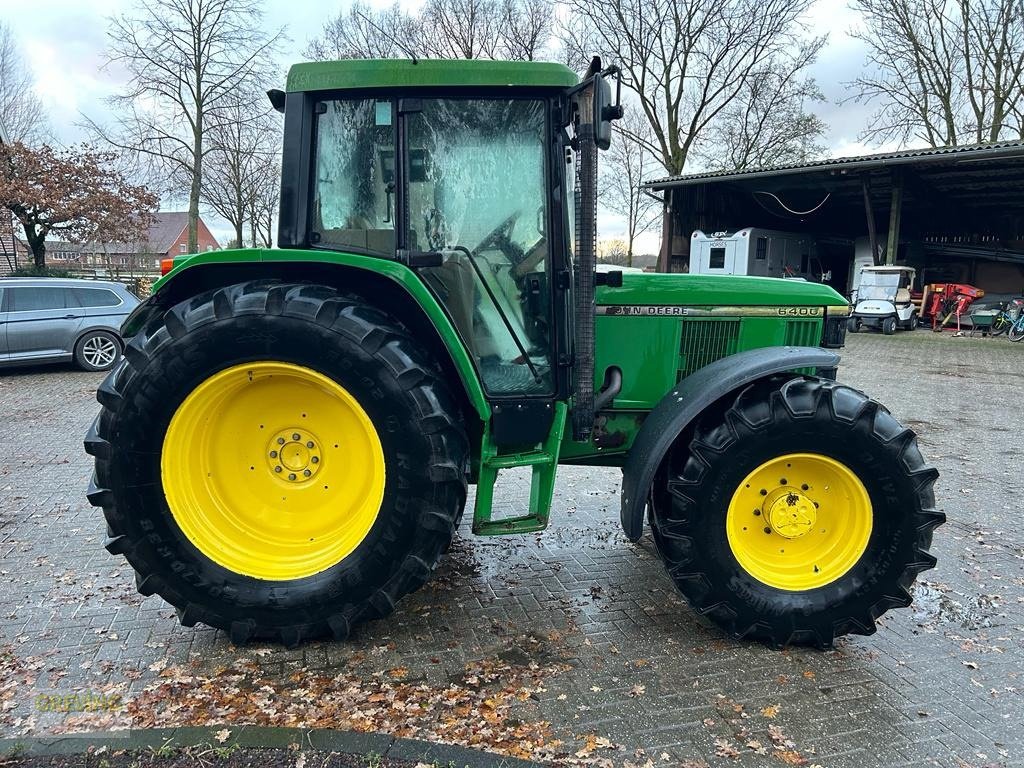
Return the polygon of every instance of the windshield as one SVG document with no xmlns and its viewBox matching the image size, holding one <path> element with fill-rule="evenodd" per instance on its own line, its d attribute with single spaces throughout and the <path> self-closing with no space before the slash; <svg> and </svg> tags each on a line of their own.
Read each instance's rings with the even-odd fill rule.
<svg viewBox="0 0 1024 768">
<path fill-rule="evenodd" d="M 860 286 L 858 290 L 858 298 L 862 300 L 892 300 L 896 295 L 898 289 L 901 285 L 901 272 L 870 272 L 864 271 L 861 276 Z"/>
</svg>

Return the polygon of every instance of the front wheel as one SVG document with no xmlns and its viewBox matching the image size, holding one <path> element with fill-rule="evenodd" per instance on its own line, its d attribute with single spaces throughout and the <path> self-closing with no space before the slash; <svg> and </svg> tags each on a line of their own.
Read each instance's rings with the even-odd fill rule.
<svg viewBox="0 0 1024 768">
<path fill-rule="evenodd" d="M 158 594 L 175 607 L 183 625 L 201 622 L 227 631 L 235 643 L 255 637 L 279 640 L 290 646 L 316 636 L 345 637 L 355 623 L 389 614 L 397 600 L 424 583 L 449 545 L 465 501 L 469 448 L 459 413 L 439 367 L 394 317 L 362 300 L 327 287 L 262 281 L 233 285 L 184 301 L 154 320 L 126 345 L 125 360 L 100 387 L 101 412 L 85 442 L 96 459 L 90 502 L 102 506 L 108 527 L 107 550 L 124 556 L 134 568 L 140 593 Z"/>
<path fill-rule="evenodd" d="M 886 318 L 882 321 L 881 328 L 884 335 L 891 335 L 895 333 L 897 326 L 896 318 L 891 316 Z"/>
<path fill-rule="evenodd" d="M 747 387 L 724 414 L 708 418 L 698 427 L 688 447 L 678 446 L 669 458 L 653 493 L 651 521 L 655 542 L 674 582 L 697 612 L 708 617 L 734 638 L 755 638 L 777 647 L 792 643 L 828 647 L 837 635 L 874 633 L 876 619 L 890 608 L 910 605 L 909 589 L 918 573 L 936 565 L 929 551 L 933 530 L 946 519 L 934 509 L 933 485 L 938 473 L 925 464 L 912 431 L 901 426 L 885 409 L 858 391 L 827 381 L 801 377 L 761 382 Z"/>
<path fill-rule="evenodd" d="M 1018 342 L 1024 339 L 1024 317 L 1016 321 L 1009 330 L 1008 335 L 1009 341 Z"/>
<path fill-rule="evenodd" d="M 850 333 L 856 333 L 860 332 L 861 328 L 861 322 L 860 318 L 850 317 L 847 321 L 847 328 Z"/>
</svg>

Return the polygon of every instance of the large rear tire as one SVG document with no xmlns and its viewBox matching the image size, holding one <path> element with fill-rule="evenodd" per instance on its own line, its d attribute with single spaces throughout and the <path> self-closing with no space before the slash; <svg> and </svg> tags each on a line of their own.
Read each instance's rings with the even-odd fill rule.
<svg viewBox="0 0 1024 768">
<path fill-rule="evenodd" d="M 858 391 L 823 380 L 799 377 L 758 383 L 746 388 L 723 414 L 708 417 L 698 427 L 689 446 L 680 446 L 670 457 L 653 493 L 651 521 L 655 542 L 673 581 L 697 612 L 712 619 L 732 638 L 755 638 L 776 647 L 797 643 L 827 648 L 840 634 L 873 634 L 876 619 L 890 608 L 910 605 L 909 589 L 918 573 L 936 565 L 929 551 L 933 530 L 946 519 L 934 506 L 933 484 L 939 473 L 925 464 L 912 431 L 901 426 L 885 409 Z"/>
<path fill-rule="evenodd" d="M 107 550 L 124 555 L 134 569 L 141 594 L 158 594 L 174 606 L 186 627 L 200 622 L 225 630 L 236 644 L 254 638 L 279 640 L 290 646 L 324 634 L 343 639 L 358 622 L 390 614 L 397 600 L 425 583 L 450 543 L 465 503 L 469 449 L 461 418 L 438 366 L 395 318 L 359 299 L 322 286 L 260 281 L 231 285 L 178 304 L 126 342 L 124 362 L 108 376 L 97 393 L 102 409 L 86 441 L 86 450 L 97 458 L 90 502 L 102 507 L 108 525 Z"/>
</svg>

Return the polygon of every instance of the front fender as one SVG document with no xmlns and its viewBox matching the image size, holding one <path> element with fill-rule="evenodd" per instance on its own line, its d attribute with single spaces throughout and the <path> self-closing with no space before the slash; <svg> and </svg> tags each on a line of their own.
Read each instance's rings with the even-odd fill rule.
<svg viewBox="0 0 1024 768">
<path fill-rule="evenodd" d="M 754 381 L 771 375 L 804 368 L 835 369 L 839 362 L 839 355 L 829 350 L 812 347 L 764 347 L 724 357 L 700 369 L 681 381 L 677 386 L 662 398 L 645 420 L 634 442 L 624 465 L 620 517 L 627 538 L 636 542 L 643 532 L 643 514 L 651 485 L 657 471 L 669 449 L 679 436 L 704 410 L 723 397 Z"/>
</svg>

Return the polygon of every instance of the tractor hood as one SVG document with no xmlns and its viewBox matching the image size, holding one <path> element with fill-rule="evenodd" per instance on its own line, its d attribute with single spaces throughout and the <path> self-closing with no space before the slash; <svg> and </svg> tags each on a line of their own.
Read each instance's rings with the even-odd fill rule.
<svg viewBox="0 0 1024 768">
<path fill-rule="evenodd" d="M 785 307 L 848 307 L 848 301 L 828 285 L 800 280 L 746 276 L 635 273 L 623 273 L 621 287 L 602 287 L 597 290 L 596 302 L 599 307 L 606 307 L 602 314 L 618 314 L 612 307 L 622 306 L 622 314 L 687 314 L 684 309 L 690 307 L 714 307 L 723 315 L 731 307 L 763 307 L 769 310 Z"/>
</svg>

